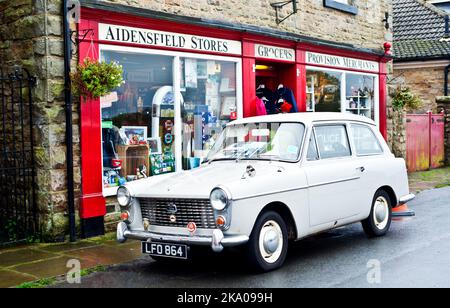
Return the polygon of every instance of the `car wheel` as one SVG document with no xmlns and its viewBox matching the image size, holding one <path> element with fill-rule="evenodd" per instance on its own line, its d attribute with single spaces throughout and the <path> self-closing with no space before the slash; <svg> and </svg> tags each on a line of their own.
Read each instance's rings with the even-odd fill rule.
<svg viewBox="0 0 450 308">
<path fill-rule="evenodd" d="M 392 218 L 392 207 L 390 198 L 388 194 L 382 190 L 376 192 L 373 200 L 370 214 L 368 218 L 362 221 L 362 225 L 365 232 L 369 237 L 377 237 L 384 236 L 388 231 L 390 227 Z"/>
<path fill-rule="evenodd" d="M 271 211 L 269 211 L 262 214 L 257 220 L 247 245 L 247 259 L 250 266 L 255 270 L 259 272 L 265 272 L 277 269 L 282 266 L 286 258 L 288 246 L 288 235 L 286 223 L 278 213 Z"/>
</svg>

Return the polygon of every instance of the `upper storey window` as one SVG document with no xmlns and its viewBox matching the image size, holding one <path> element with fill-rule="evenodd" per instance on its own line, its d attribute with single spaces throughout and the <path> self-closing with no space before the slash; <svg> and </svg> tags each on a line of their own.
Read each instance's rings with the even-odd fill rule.
<svg viewBox="0 0 450 308">
<path fill-rule="evenodd" d="M 358 9 L 355 5 L 354 0 L 324 0 L 324 6 L 346 12 L 354 15 L 358 14 Z"/>
</svg>

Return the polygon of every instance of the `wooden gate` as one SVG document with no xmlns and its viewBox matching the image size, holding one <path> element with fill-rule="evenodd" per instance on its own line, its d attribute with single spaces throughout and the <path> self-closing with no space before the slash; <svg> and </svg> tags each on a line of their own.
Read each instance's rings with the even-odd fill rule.
<svg viewBox="0 0 450 308">
<path fill-rule="evenodd" d="M 436 114 L 429 113 L 425 114 L 407 114 L 407 136 L 406 140 L 407 150 L 406 157 L 408 170 L 409 172 L 420 171 L 442 167 L 444 164 L 445 157 L 444 146 L 444 114 Z"/>
</svg>

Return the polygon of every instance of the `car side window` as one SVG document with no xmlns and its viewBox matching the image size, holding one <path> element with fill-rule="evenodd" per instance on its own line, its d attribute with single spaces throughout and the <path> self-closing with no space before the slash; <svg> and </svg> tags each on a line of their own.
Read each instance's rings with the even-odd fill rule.
<svg viewBox="0 0 450 308">
<path fill-rule="evenodd" d="M 315 127 L 315 134 L 321 160 L 322 159 L 337 158 L 351 156 L 351 152 L 346 127 L 345 125 L 324 125 Z"/>
<path fill-rule="evenodd" d="M 313 130 L 310 138 L 308 147 L 307 158 L 308 161 L 312 161 L 319 160 L 319 154 L 317 150 L 316 140 L 314 130 Z"/>
<path fill-rule="evenodd" d="M 376 155 L 384 153 L 378 141 L 377 138 L 371 129 L 367 125 L 352 124 L 351 127 L 352 135 L 352 139 L 355 147 L 355 151 L 357 155 Z"/>
</svg>

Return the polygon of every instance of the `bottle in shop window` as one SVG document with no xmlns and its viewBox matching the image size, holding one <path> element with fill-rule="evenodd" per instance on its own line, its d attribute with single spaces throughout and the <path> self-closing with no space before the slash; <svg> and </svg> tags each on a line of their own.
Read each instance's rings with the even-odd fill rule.
<svg viewBox="0 0 450 308">
<path fill-rule="evenodd" d="M 137 101 L 137 109 L 138 113 L 142 113 L 143 111 L 144 102 L 141 96 L 140 95 Z"/>
</svg>

